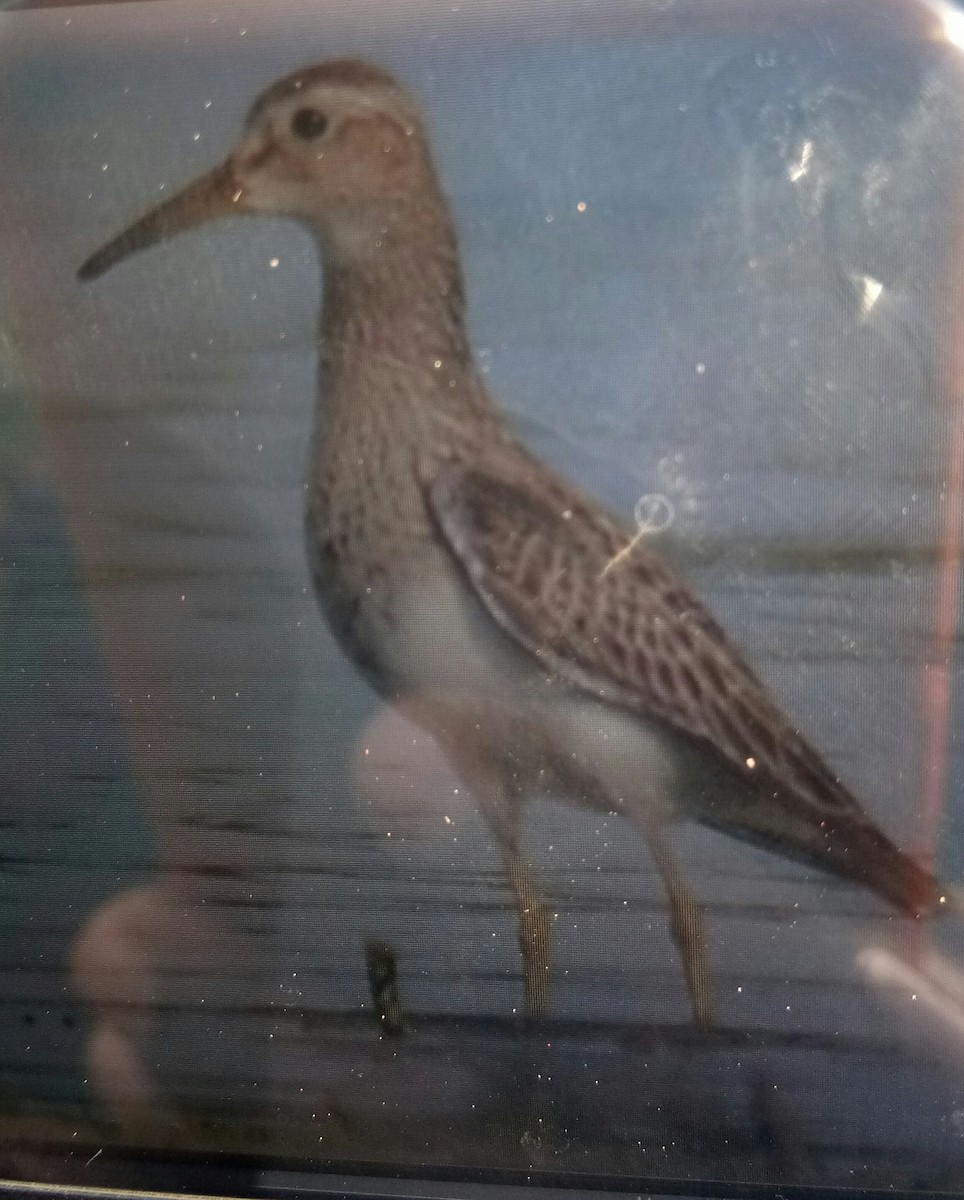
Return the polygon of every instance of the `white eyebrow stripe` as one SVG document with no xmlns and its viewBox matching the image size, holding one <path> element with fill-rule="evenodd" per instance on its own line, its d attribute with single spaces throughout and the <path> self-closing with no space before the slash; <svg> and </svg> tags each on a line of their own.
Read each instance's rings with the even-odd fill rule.
<svg viewBox="0 0 964 1200">
<path fill-rule="evenodd" d="M 300 107 L 317 106 L 324 109 L 326 101 L 332 101 L 349 111 L 353 108 L 357 111 L 370 113 L 377 112 L 413 125 L 417 124 L 421 119 L 417 109 L 401 92 L 385 87 L 378 89 L 376 94 L 371 94 L 359 88 L 346 85 L 317 84 L 312 87 L 298 91 L 277 100 L 255 117 L 259 120 L 269 119 L 280 111 L 286 118 Z"/>
</svg>

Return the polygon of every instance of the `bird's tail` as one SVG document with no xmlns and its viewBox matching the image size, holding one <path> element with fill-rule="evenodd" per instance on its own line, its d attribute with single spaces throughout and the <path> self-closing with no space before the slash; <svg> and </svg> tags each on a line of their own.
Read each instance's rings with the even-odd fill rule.
<svg viewBox="0 0 964 1200">
<path fill-rule="evenodd" d="M 850 828 L 832 828 L 828 834 L 826 866 L 836 873 L 863 885 L 901 912 L 915 919 L 927 916 L 947 902 L 947 894 L 931 871 L 900 849 L 884 834 L 869 822 L 845 822 Z"/>
<path fill-rule="evenodd" d="M 765 814 L 761 806 L 734 802 L 701 815 L 703 820 L 735 835 L 864 886 L 899 911 L 916 919 L 943 908 L 964 913 L 964 892 L 940 884 L 932 872 L 894 844 L 857 805 L 833 812 L 825 808 L 813 810 L 796 790 L 771 790 Z"/>
</svg>

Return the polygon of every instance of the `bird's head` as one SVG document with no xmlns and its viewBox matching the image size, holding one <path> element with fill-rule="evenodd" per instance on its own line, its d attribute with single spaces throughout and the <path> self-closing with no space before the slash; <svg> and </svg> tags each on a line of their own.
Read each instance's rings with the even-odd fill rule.
<svg viewBox="0 0 964 1200">
<path fill-rule="evenodd" d="M 272 85 L 253 103 L 238 143 L 223 162 L 141 218 L 88 259 L 78 271 L 80 279 L 94 279 L 131 254 L 205 222 L 240 213 L 284 215 L 309 224 L 336 250 L 370 243 L 423 197 L 435 195 L 434 171 L 416 103 L 387 72 L 355 60 L 335 60 L 297 71 Z"/>
</svg>

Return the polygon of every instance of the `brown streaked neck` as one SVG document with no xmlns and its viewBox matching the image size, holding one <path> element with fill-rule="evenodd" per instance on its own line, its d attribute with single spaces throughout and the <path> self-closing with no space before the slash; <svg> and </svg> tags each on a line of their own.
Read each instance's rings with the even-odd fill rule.
<svg viewBox="0 0 964 1200">
<path fill-rule="evenodd" d="M 440 195 L 428 195 L 389 212 L 381 220 L 360 222 L 354 229 L 347 222 L 335 233 L 320 237 L 324 269 L 320 331 L 323 368 L 336 378 L 360 359 L 382 359 L 405 366 L 464 376 L 472 371 L 471 352 L 466 334 L 464 289 L 456 239 L 447 207 Z"/>
</svg>

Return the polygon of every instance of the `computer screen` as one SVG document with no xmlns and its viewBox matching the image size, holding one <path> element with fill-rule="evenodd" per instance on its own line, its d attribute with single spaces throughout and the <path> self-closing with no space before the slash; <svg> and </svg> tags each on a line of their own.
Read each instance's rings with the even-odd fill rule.
<svg viewBox="0 0 964 1200">
<path fill-rule="evenodd" d="M 964 12 L 945 2 L 494 0 L 143 0 L 131 3 L 4 5 L 0 25 L 0 1173 L 14 1182 L 255 1193 L 363 1177 L 404 1189 L 480 1184 L 733 1195 L 820 1187 L 903 1193 L 964 1187 L 964 843 L 959 628 L 964 510 Z"/>
</svg>

